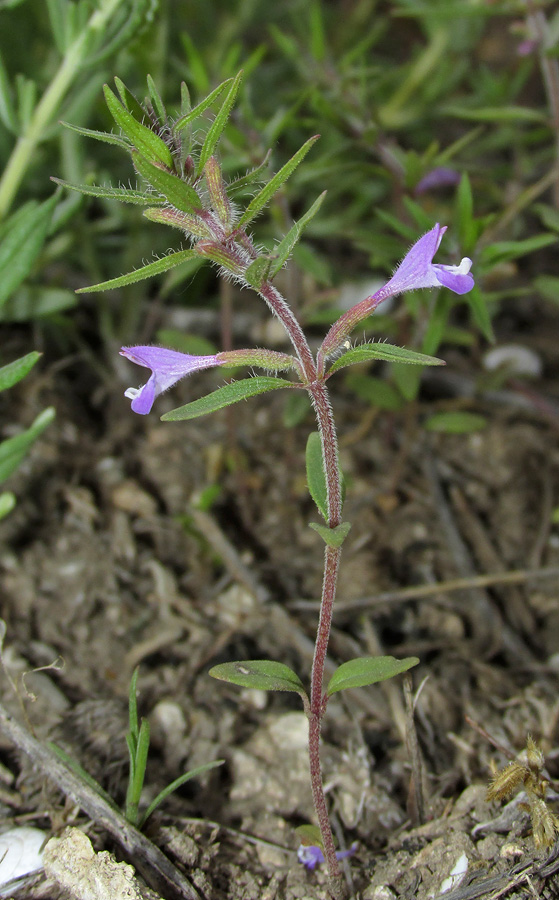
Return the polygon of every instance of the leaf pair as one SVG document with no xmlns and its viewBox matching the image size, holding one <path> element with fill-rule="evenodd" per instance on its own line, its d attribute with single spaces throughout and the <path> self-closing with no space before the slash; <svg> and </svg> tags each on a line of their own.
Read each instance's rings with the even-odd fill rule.
<svg viewBox="0 0 559 900">
<path fill-rule="evenodd" d="M 269 660 L 249 660 L 221 664 L 213 667 L 208 673 L 213 677 L 239 686 L 262 690 L 295 692 L 308 702 L 307 694 L 303 685 L 297 674 L 284 664 Z M 352 660 L 340 665 L 329 681 L 326 692 L 327 698 L 342 690 L 367 686 L 393 677 L 406 671 L 419 663 L 419 658 L 413 657 L 400 660 L 390 656 L 382 657 L 365 657 Z"/>
</svg>

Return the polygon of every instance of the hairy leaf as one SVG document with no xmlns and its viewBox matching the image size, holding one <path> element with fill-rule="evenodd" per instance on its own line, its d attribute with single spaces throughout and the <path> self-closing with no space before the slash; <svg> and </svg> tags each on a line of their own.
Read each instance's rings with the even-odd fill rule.
<svg viewBox="0 0 559 900">
<path fill-rule="evenodd" d="M 374 359 L 417 365 L 446 365 L 443 360 L 404 348 L 384 343 L 374 343 L 361 345 L 349 350 L 337 359 L 328 370 L 328 375 L 345 367 L 365 362 Z"/>
<path fill-rule="evenodd" d="M 258 376 L 253 378 L 238 380 L 227 384 L 208 395 L 162 415 L 162 421 L 181 421 L 205 415 L 256 395 L 281 388 L 293 388 L 293 382 L 278 378 L 263 376 Z"/>
<path fill-rule="evenodd" d="M 310 494 L 323 518 L 327 521 L 328 517 L 327 494 L 327 486 L 321 439 L 319 432 L 311 432 L 308 438 L 306 448 L 306 462 L 307 482 Z"/>
<path fill-rule="evenodd" d="M 87 293 L 108 290 L 126 286 L 133 283 L 141 281 L 159 274 L 177 266 L 186 261 L 196 257 L 195 251 L 190 249 L 175 252 L 170 254 L 127 274 L 99 284 L 78 289 L 75 293 Z"/>
<path fill-rule="evenodd" d="M 326 195 L 325 190 L 317 199 L 308 210 L 291 228 L 279 244 L 275 249 L 274 254 L 275 259 L 270 271 L 270 277 L 274 277 L 287 261 L 300 238 L 305 227 L 317 213 L 321 206 Z"/>
<path fill-rule="evenodd" d="M 222 106 L 207 133 L 200 154 L 197 166 L 197 173 L 201 175 L 207 162 L 212 155 L 219 141 L 226 126 L 242 80 L 243 74 L 242 69 L 234 79 L 230 87 Z"/>
<path fill-rule="evenodd" d="M 165 169 L 147 160 L 138 153 L 132 153 L 133 162 L 138 173 L 158 191 L 165 196 L 168 202 L 183 212 L 190 213 L 202 208 L 203 204 L 195 189 L 189 184 Z"/>
<path fill-rule="evenodd" d="M 147 159 L 153 161 L 158 161 L 171 168 L 173 167 L 173 159 L 170 149 L 159 136 L 149 128 L 136 120 L 133 116 L 121 103 L 109 87 L 105 84 L 104 89 L 105 97 L 109 110 L 115 121 L 125 135 L 132 143 L 135 148 Z"/>
<path fill-rule="evenodd" d="M 251 201 L 237 223 L 242 228 L 256 217 L 288 179 L 302 161 L 313 145 L 317 141 L 319 136 L 315 135 L 308 140 Z"/>
<path fill-rule="evenodd" d="M 151 193 L 144 192 L 125 188 L 118 188 L 93 185 L 82 185 L 71 183 L 55 177 L 51 177 L 52 181 L 61 186 L 69 189 L 89 196 L 141 205 L 149 204 L 154 205 L 164 205 L 167 201 L 163 198 L 157 198 Z"/>
</svg>

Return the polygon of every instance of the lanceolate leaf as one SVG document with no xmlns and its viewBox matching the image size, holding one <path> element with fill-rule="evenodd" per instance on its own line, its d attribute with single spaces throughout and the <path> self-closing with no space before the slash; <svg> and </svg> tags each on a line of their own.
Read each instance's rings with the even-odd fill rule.
<svg viewBox="0 0 559 900">
<path fill-rule="evenodd" d="M 133 283 L 141 281 L 159 274 L 177 266 L 186 261 L 196 257 L 195 251 L 190 249 L 172 253 L 125 275 L 110 280 L 99 284 L 78 289 L 75 293 L 87 293 L 108 290 L 126 286 Z"/>
<path fill-rule="evenodd" d="M 277 247 L 274 254 L 277 258 L 274 261 L 270 273 L 270 277 L 274 277 L 287 261 L 299 239 L 305 227 L 319 210 L 326 195 L 326 190 L 317 199 L 310 208 L 291 228 Z"/>
<path fill-rule="evenodd" d="M 424 426 L 427 430 L 451 434 L 466 434 L 481 430 L 486 427 L 487 421 L 484 416 L 463 410 L 450 411 L 437 413 L 431 416 L 424 422 Z"/>
<path fill-rule="evenodd" d="M 201 150 L 196 172 L 201 175 L 206 164 L 213 153 L 218 143 L 225 128 L 239 89 L 243 75 L 242 69 L 234 79 L 230 87 L 227 95 L 214 121 L 208 131 Z"/>
<path fill-rule="evenodd" d="M 203 100 L 195 107 L 178 119 L 173 128 L 174 133 L 178 133 L 203 113 L 208 108 L 209 108 L 226 87 L 231 83 L 232 79 L 229 78 L 217 87 Z"/>
<path fill-rule="evenodd" d="M 262 180 L 268 165 L 271 152 L 269 149 L 262 163 L 249 172 L 245 175 L 240 177 L 229 183 L 228 188 L 228 193 L 230 197 L 233 194 L 241 191 L 248 186 L 253 184 L 255 181 Z"/>
<path fill-rule="evenodd" d="M 239 227 L 244 226 L 254 219 L 267 204 L 269 201 L 288 179 L 309 151 L 319 136 L 317 135 L 308 140 L 265 186 L 262 189 L 252 200 L 238 222 Z"/>
<path fill-rule="evenodd" d="M 0 368 L 0 391 L 8 389 L 25 377 L 41 356 L 41 352 L 33 351 L 26 355 Z"/>
<path fill-rule="evenodd" d="M 247 661 L 240 661 L 218 665 L 209 670 L 209 674 L 215 678 L 244 687 L 263 690 L 296 692 L 304 698 L 306 694 L 303 684 L 297 675 L 287 666 L 281 663 L 269 660 L 251 660 Z"/>
<path fill-rule="evenodd" d="M 132 154 L 134 165 L 139 174 L 167 199 L 169 203 L 184 212 L 191 213 L 203 206 L 202 201 L 192 186 L 158 165 L 150 162 L 137 152 Z"/>
<path fill-rule="evenodd" d="M 54 408 L 50 407 L 39 414 L 31 426 L 25 431 L 0 443 L 0 482 L 3 482 L 16 469 L 35 440 L 41 433 L 53 420 L 55 416 Z"/>
<path fill-rule="evenodd" d="M 375 359 L 387 361 L 417 365 L 445 365 L 443 360 L 404 348 L 384 343 L 376 343 L 372 344 L 363 344 L 348 351 L 338 358 L 329 368 L 328 375 L 342 368 Z"/>
<path fill-rule="evenodd" d="M 141 828 L 161 802 L 186 782 L 202 774 L 225 763 L 225 759 L 219 759 L 214 761 L 201 765 L 187 772 L 180 776 L 168 785 L 155 797 L 141 817 L 139 823 L 139 827 Z"/>
<path fill-rule="evenodd" d="M 128 152 L 131 146 L 129 142 L 123 138 L 115 134 L 97 131 L 74 125 L 64 121 L 59 124 L 82 135 L 88 137 L 120 147 Z"/>
<path fill-rule="evenodd" d="M 327 485 L 323 457 L 321 439 L 318 432 L 312 432 L 309 435 L 306 448 L 306 462 L 307 482 L 310 494 L 322 516 L 327 522 L 328 518 L 327 497 Z"/>
<path fill-rule="evenodd" d="M 415 657 L 407 658 L 400 660 L 390 656 L 383 657 L 365 657 L 352 660 L 341 665 L 331 678 L 327 688 L 327 696 L 330 696 L 336 692 L 347 689 L 361 687 L 386 680 L 406 671 L 419 663 L 419 659 Z"/>
<path fill-rule="evenodd" d="M 0 304 L 1 306 L 29 274 L 42 248 L 47 235 L 56 202 L 56 194 L 40 205 L 32 201 L 27 204 L 4 224 L 3 235 L 0 245 Z"/>
<path fill-rule="evenodd" d="M 173 163 L 173 157 L 168 147 L 156 133 L 136 120 L 130 112 L 123 106 L 109 87 L 105 84 L 104 91 L 108 108 L 116 123 L 138 151 L 149 160 L 158 161 L 172 169 Z"/>
<path fill-rule="evenodd" d="M 164 205 L 167 201 L 163 198 L 156 198 L 153 193 L 148 193 L 131 189 L 109 187 L 93 185 L 82 185 L 70 183 L 55 177 L 50 179 L 59 185 L 86 195 L 104 199 L 115 200 L 135 204 L 143 205 L 147 204 L 156 205 Z"/>
<path fill-rule="evenodd" d="M 161 417 L 163 421 L 181 421 L 208 414 L 253 396 L 266 392 L 282 388 L 294 388 L 294 383 L 277 377 L 258 376 L 253 378 L 237 380 L 220 388 L 208 395 L 169 412 Z"/>
</svg>

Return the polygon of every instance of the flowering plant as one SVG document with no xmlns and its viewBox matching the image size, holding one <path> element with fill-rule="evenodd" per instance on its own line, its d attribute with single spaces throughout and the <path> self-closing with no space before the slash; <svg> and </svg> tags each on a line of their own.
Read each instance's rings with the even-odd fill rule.
<svg viewBox="0 0 559 900">
<path fill-rule="evenodd" d="M 474 287 L 468 257 L 455 267 L 432 262 L 446 229 L 437 224 L 413 245 L 390 280 L 381 289 L 354 306 L 333 324 L 315 356 L 296 317 L 274 283 L 274 277 L 288 260 L 307 223 L 317 213 L 324 197 L 323 193 L 278 244 L 272 254 L 260 251 L 247 228 L 292 174 L 318 138 L 313 136 L 252 198 L 243 211 L 232 202 L 241 187 L 261 180 L 262 167 L 227 184 L 215 153 L 240 86 L 241 75 L 222 84 L 192 110 L 186 89 L 180 117 L 172 123 L 151 79 L 144 109 L 145 121 L 139 121 L 130 110 L 134 100 L 120 80 L 115 78 L 118 96 L 105 86 L 106 101 L 121 135 L 92 133 L 129 151 L 138 176 L 148 185 L 146 191 L 66 184 L 88 194 L 150 205 L 144 214 L 151 220 L 175 227 L 188 237 L 192 244 L 133 272 L 81 291 L 97 291 L 124 286 L 163 272 L 195 256 L 209 259 L 244 286 L 253 288 L 283 325 L 293 347 L 292 355 L 264 349 L 240 349 L 201 357 L 153 346 L 123 347 L 121 355 L 152 372 L 144 386 L 125 390 L 135 413 L 149 414 L 157 396 L 191 373 L 214 366 L 236 366 L 243 364 L 263 369 L 267 374 L 232 381 L 206 396 L 166 413 L 162 418 L 168 422 L 194 418 L 264 392 L 281 389 L 307 391 L 315 409 L 318 431 L 310 435 L 307 447 L 307 473 L 309 490 L 325 523 L 312 525 L 325 543 L 323 586 L 309 693 L 298 675 L 282 662 L 266 660 L 244 660 L 215 666 L 209 674 L 240 686 L 300 694 L 309 725 L 308 744 L 312 792 L 318 824 L 317 847 L 302 854 L 308 868 L 324 859 L 328 865 L 330 895 L 338 900 L 348 896 L 332 834 L 322 780 L 320 758 L 320 730 L 330 696 L 342 690 L 369 685 L 403 672 L 418 663 L 418 658 L 368 657 L 343 662 L 324 686 L 324 671 L 342 546 L 351 525 L 342 519 L 343 502 L 336 429 L 326 381 L 339 369 L 368 360 L 379 359 L 423 365 L 440 365 L 439 359 L 383 343 L 365 343 L 352 348 L 348 338 L 356 326 L 387 297 L 419 288 L 444 286 L 460 295 Z M 195 157 L 190 137 L 194 121 L 220 99 L 221 104 Z"/>
</svg>

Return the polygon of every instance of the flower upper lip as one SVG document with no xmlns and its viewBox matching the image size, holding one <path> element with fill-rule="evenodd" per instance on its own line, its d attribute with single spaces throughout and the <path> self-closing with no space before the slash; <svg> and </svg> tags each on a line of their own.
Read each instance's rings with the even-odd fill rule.
<svg viewBox="0 0 559 900">
<path fill-rule="evenodd" d="M 157 396 L 171 387 L 180 380 L 193 372 L 221 364 L 220 360 L 215 355 L 207 356 L 196 356 L 156 346 L 141 345 L 121 349 L 120 354 L 136 364 L 151 369 L 152 374 L 146 383 L 139 388 L 130 387 L 125 392 L 125 396 L 132 400 L 131 409 L 142 416 L 149 413 Z"/>
<path fill-rule="evenodd" d="M 415 289 L 444 286 L 458 294 L 467 293 L 474 285 L 474 280 L 470 272 L 472 261 L 468 257 L 464 257 L 458 266 L 453 266 L 434 264 L 432 260 L 440 245 L 443 236 L 447 228 L 438 224 L 419 239 L 410 250 L 384 289 L 387 293 L 392 294 Z"/>
</svg>

